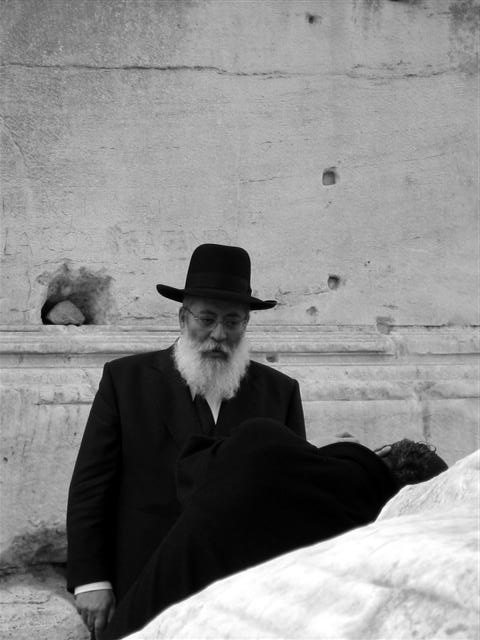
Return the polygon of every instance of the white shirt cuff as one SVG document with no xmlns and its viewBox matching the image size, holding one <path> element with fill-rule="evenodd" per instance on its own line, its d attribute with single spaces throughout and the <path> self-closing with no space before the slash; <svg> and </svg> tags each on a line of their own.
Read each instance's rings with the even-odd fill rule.
<svg viewBox="0 0 480 640">
<path fill-rule="evenodd" d="M 75 586 L 74 593 L 75 596 L 81 593 L 105 589 L 113 590 L 112 584 L 108 581 L 100 581 L 98 582 L 90 583 L 76 587 Z"/>
</svg>

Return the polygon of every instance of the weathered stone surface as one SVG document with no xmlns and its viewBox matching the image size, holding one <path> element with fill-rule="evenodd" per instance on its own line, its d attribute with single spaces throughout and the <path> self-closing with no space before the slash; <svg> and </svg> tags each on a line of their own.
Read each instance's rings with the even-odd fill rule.
<svg viewBox="0 0 480 640">
<path fill-rule="evenodd" d="M 459 460 L 445 473 L 426 482 L 414 485 L 409 485 L 405 487 L 386 504 L 376 520 L 380 520 L 405 515 L 424 514 L 427 519 L 429 511 L 445 510 L 451 507 L 457 506 L 466 501 L 471 501 L 473 505 L 473 515 L 477 514 L 480 507 L 480 449 Z"/>
<path fill-rule="evenodd" d="M 85 321 L 85 316 L 78 307 L 69 300 L 65 300 L 56 304 L 48 313 L 46 317 L 52 324 L 59 325 L 82 325 Z"/>
<path fill-rule="evenodd" d="M 477 192 L 478 84 L 477 75 L 478 1 L 426 0 L 418 2 L 311 0 L 191 1 L 10 0 L 2 5 L 2 168 L 4 248 L 2 256 L 4 303 L 0 322 L 38 324 L 50 282 L 64 269 L 92 268 L 111 280 L 111 296 L 98 321 L 124 323 L 175 322 L 176 304 L 158 296 L 153 286 L 160 280 L 183 286 L 186 263 L 194 246 L 205 240 L 246 245 L 252 255 L 255 293 L 279 299 L 277 308 L 258 315 L 258 322 L 317 325 L 327 323 L 376 325 L 386 333 L 394 325 L 478 325 L 478 242 Z M 334 168 L 335 184 L 323 183 L 324 170 Z"/>
<path fill-rule="evenodd" d="M 357 401 L 350 401 L 339 401 L 305 402 L 304 406 L 305 414 L 309 430 L 309 440 L 316 445 L 320 446 L 328 443 L 333 435 L 339 431 L 348 431 L 357 437 L 365 445 L 374 447 L 406 437 L 416 440 L 424 439 L 423 430 L 421 408 L 415 400 L 407 400 Z"/>
<path fill-rule="evenodd" d="M 382 517 L 374 523 L 325 542 L 298 550 L 215 583 L 198 594 L 168 609 L 139 632 L 128 636 L 129 640 L 236 638 L 262 639 L 275 638 L 330 640 L 362 640 L 454 638 L 460 640 L 474 640 L 480 631 L 479 572 L 479 451 L 428 483 L 404 490 L 385 507 Z"/>
<path fill-rule="evenodd" d="M 7 576 L 0 580 L 0 605 L 1 609 L 0 624 L 0 637 L 5 640 L 87 640 L 90 636 L 75 610 L 72 599 L 66 592 L 64 586 L 64 577 L 49 567 L 44 567 L 32 573 L 25 573 Z"/>
<path fill-rule="evenodd" d="M 43 384 L 55 386 L 55 382 L 49 377 L 48 370 L 38 370 L 38 375 L 17 381 L 17 389 L 6 389 L 2 395 L 2 437 L 0 445 L 1 485 L 0 484 L 2 514 L 8 514 L 8 518 L 2 516 L 0 526 L 0 568 L 7 569 L 42 562 L 65 560 L 65 514 L 68 486 L 82 433 L 88 414 L 89 404 L 61 402 L 61 394 L 57 394 L 58 402 L 39 398 L 38 387 Z M 61 370 L 58 374 L 58 381 L 62 374 Z"/>
</svg>

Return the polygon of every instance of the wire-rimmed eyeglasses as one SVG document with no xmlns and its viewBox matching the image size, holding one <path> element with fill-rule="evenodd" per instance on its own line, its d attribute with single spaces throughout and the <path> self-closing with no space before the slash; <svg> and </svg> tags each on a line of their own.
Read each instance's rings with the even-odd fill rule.
<svg viewBox="0 0 480 640">
<path fill-rule="evenodd" d="M 248 321 L 248 317 L 242 318 L 231 318 L 221 319 L 216 316 L 198 315 L 192 312 L 189 308 L 184 305 L 183 308 L 194 318 L 201 328 L 212 331 L 220 324 L 222 325 L 225 331 L 233 333 L 241 331 L 246 325 Z"/>
</svg>

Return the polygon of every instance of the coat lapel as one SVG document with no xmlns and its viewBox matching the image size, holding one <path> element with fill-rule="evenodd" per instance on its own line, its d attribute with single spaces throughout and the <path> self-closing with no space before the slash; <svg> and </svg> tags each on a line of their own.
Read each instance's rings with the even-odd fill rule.
<svg viewBox="0 0 480 640">
<path fill-rule="evenodd" d="M 243 421 L 258 414 L 257 405 L 257 399 L 262 395 L 259 388 L 260 382 L 249 368 L 244 378 L 236 395 L 231 399 L 222 403 L 217 422 L 215 433 L 216 436 L 224 436 L 229 435 L 232 429 Z"/>
<path fill-rule="evenodd" d="M 202 433 L 198 417 L 193 404 L 189 388 L 174 365 L 173 356 L 173 346 L 165 351 L 157 352 L 153 362 L 153 367 L 158 378 L 158 411 L 162 421 L 166 425 L 177 445 L 181 448 L 191 435 Z"/>
</svg>

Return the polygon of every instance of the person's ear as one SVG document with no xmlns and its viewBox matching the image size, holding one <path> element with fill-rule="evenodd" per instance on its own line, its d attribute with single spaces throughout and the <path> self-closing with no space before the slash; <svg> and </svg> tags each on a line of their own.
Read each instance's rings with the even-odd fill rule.
<svg viewBox="0 0 480 640">
<path fill-rule="evenodd" d="M 179 320 L 179 325 L 181 329 L 183 329 L 185 325 L 185 318 L 186 312 L 184 307 L 182 305 L 179 310 L 178 316 Z"/>
</svg>

